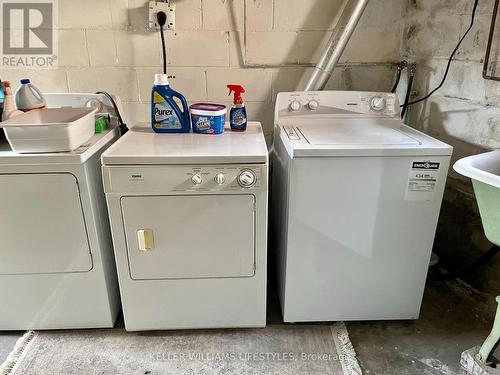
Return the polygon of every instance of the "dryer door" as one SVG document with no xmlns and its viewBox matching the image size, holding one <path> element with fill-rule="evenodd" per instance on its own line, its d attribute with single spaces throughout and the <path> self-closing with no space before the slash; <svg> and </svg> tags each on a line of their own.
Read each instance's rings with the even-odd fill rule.
<svg viewBox="0 0 500 375">
<path fill-rule="evenodd" d="M 92 270 L 92 262 L 78 186 L 75 176 L 69 173 L 55 173 L 51 174 L 0 174 L 0 274 L 20 274 L 74 272 L 82 272 Z"/>
<path fill-rule="evenodd" d="M 254 219 L 255 199 L 254 195 L 191 195 L 187 196 L 144 196 L 122 197 L 121 202 L 126 238 L 131 279 L 171 279 L 233 277 L 248 277 L 254 275 Z"/>
</svg>

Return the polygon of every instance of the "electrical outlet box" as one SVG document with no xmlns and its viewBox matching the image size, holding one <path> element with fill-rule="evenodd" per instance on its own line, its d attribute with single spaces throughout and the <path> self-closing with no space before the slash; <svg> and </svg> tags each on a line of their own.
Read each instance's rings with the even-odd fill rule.
<svg viewBox="0 0 500 375">
<path fill-rule="evenodd" d="M 157 13 L 161 11 L 165 12 L 166 16 L 166 22 L 163 30 L 175 30 L 175 4 L 172 4 L 171 1 L 150 1 L 148 5 L 149 18 L 148 29 L 153 30 L 158 30 L 159 26 L 157 20 Z"/>
</svg>

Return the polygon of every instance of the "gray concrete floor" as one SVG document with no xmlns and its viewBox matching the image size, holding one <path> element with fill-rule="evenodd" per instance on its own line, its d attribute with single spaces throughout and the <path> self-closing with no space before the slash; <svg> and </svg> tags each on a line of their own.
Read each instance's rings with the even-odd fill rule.
<svg viewBox="0 0 500 375">
<path fill-rule="evenodd" d="M 482 343 L 488 334 L 494 319 L 496 304 L 493 296 L 485 295 L 473 290 L 462 282 L 435 282 L 429 281 L 426 288 L 420 318 L 415 321 L 385 322 L 364 322 L 347 324 L 349 334 L 365 374 L 395 374 L 399 375 L 410 374 L 458 374 L 460 369 L 460 355 L 465 350 Z"/>
<path fill-rule="evenodd" d="M 0 332 L 0 363 L 4 362 L 8 355 L 12 350 L 16 342 L 21 336 L 24 332 Z"/>
<path fill-rule="evenodd" d="M 460 368 L 459 361 L 461 352 L 482 342 L 489 332 L 494 316 L 496 305 L 493 297 L 473 290 L 462 282 L 428 282 L 424 297 L 420 319 L 413 321 L 355 322 L 347 323 L 348 330 L 362 368 L 365 374 L 403 375 L 408 374 L 430 375 L 439 374 L 457 374 Z M 0 332 L 0 363 L 4 361 L 22 332 Z M 269 313 L 268 322 L 272 324 L 280 322 L 279 307 L 275 295 L 270 295 Z M 119 321 L 117 325 L 122 326 L 123 322 Z"/>
</svg>

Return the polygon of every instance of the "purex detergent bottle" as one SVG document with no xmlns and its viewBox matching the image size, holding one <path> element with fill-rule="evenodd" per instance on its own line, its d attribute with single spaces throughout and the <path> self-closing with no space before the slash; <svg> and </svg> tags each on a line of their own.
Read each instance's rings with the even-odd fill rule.
<svg viewBox="0 0 500 375">
<path fill-rule="evenodd" d="M 155 74 L 155 77 L 151 100 L 152 109 L 151 113 L 152 125 L 153 130 L 158 133 L 185 133 L 190 131 L 189 109 L 185 97 L 171 88 L 169 85 L 167 74 Z M 182 104 L 182 110 L 174 99 L 177 98 Z"/>
</svg>

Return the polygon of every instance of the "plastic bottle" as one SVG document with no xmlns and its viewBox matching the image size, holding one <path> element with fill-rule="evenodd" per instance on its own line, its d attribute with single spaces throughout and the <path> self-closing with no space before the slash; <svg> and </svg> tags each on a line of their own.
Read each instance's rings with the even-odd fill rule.
<svg viewBox="0 0 500 375">
<path fill-rule="evenodd" d="M 189 111 L 186 99 L 183 95 L 170 88 L 167 75 L 165 74 L 155 74 L 155 79 L 152 91 L 151 103 L 152 107 L 151 115 L 152 127 L 155 132 L 160 133 L 185 133 L 190 131 L 190 126 Z M 174 99 L 177 98 L 182 104 L 182 110 Z"/>
<path fill-rule="evenodd" d="M 1 119 L 1 121 L 4 121 L 8 119 L 23 113 L 22 111 L 17 110 L 15 105 L 14 102 L 14 97 L 13 97 L 11 85 L 9 81 L 5 81 L 3 82 L 4 90 L 4 105 L 2 114 Z"/>
<path fill-rule="evenodd" d="M 4 103 L 4 93 L 3 84 L 0 79 L 0 120 L 2 115 Z M 0 133 L 2 132 L 1 130 Z M 1 134 L 0 137 L 1 139 Z"/>
<path fill-rule="evenodd" d="M 16 91 L 15 96 L 15 102 L 18 109 L 25 112 L 30 110 L 42 108 L 46 108 L 46 103 L 45 99 L 43 95 L 37 87 L 30 83 L 30 79 L 21 79 L 21 84 Z"/>
<path fill-rule="evenodd" d="M 245 92 L 244 86 L 238 85 L 233 85 L 231 84 L 227 86 L 229 90 L 229 95 L 234 92 L 233 106 L 230 112 L 230 124 L 231 130 L 236 131 L 245 131 L 247 127 L 247 117 L 246 110 L 241 94 Z"/>
<path fill-rule="evenodd" d="M 3 111 L 4 103 L 4 94 L 3 81 L 2 83 L 0 79 L 0 122 L 1 120 Z M 0 140 L 1 140 L 5 139 L 5 135 L 3 129 L 0 129 Z"/>
</svg>

